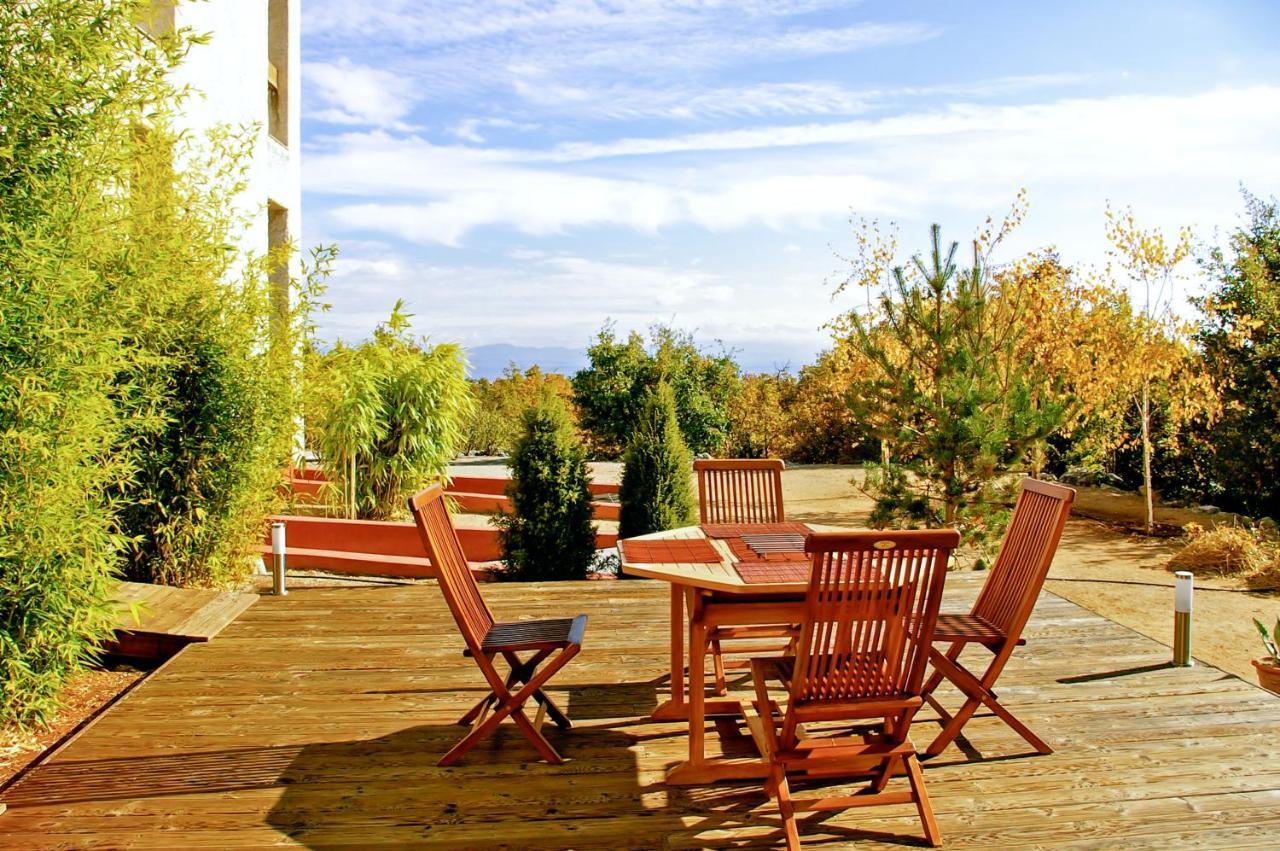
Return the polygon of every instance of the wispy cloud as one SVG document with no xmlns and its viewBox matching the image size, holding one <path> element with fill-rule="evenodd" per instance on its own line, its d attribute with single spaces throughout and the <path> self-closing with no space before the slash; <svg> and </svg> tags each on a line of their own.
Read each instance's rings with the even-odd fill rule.
<svg viewBox="0 0 1280 851">
<path fill-rule="evenodd" d="M 1280 17 L 1261 8 L 1247 20 L 1198 4 L 1208 28 L 1187 34 L 1170 22 L 1190 0 L 1170 0 L 1172 14 L 1097 0 L 1015 14 L 999 6 L 916 5 L 870 0 L 337 0 L 307 0 L 304 27 L 304 211 L 307 239 L 337 238 L 345 248 L 325 330 L 353 337 L 366 334 L 399 296 L 420 304 L 422 329 L 474 342 L 557 345 L 582 343 L 607 315 L 636 328 L 666 318 L 733 342 L 762 341 L 816 349 L 832 305 L 822 297 L 849 210 L 904 222 L 906 236 L 937 220 L 957 239 L 1027 185 L 1034 209 L 1009 250 L 1055 244 L 1076 264 L 1103 254 L 1102 209 L 1107 199 L 1134 205 L 1146 224 L 1228 226 L 1238 211 L 1237 185 L 1272 194 L 1280 167 L 1280 89 L 1273 46 L 1257 37 Z M 1140 44 L 1116 34 L 1140 30 L 1151 35 Z"/>
<path fill-rule="evenodd" d="M 305 21 L 308 39 L 320 45 L 344 43 L 355 35 L 378 43 L 384 64 L 394 64 L 401 79 L 410 83 L 414 96 L 423 101 L 447 101 L 464 94 L 478 99 L 515 98 L 530 110 L 559 112 L 560 108 L 599 115 L 657 112 L 680 114 L 663 95 L 685 89 L 692 75 L 704 75 L 735 65 L 836 55 L 933 39 L 941 32 L 936 25 L 909 21 L 810 24 L 806 14 L 856 5 L 848 2 L 689 2 L 685 0 L 622 0 L 618 2 L 507 2 L 471 4 L 463 15 L 456 3 L 381 3 L 354 16 L 346 1 L 311 0 Z M 833 110 L 835 92 L 805 92 L 806 83 L 795 83 L 791 94 L 802 102 L 817 95 L 825 111 Z M 760 83 L 756 98 L 775 98 L 788 87 L 781 82 L 770 96 L 770 83 Z M 794 114 L 802 108 L 797 103 L 783 110 Z M 765 109 L 759 102 L 743 112 Z"/>
<path fill-rule="evenodd" d="M 456 246 L 474 228 L 497 225 L 537 236 L 592 226 L 614 226 L 650 233 L 686 223 L 717 231 L 750 225 L 816 227 L 853 207 L 865 212 L 896 215 L 928 215 L 928 206 L 943 203 L 983 213 L 1020 185 L 1072 187 L 1072 183 L 1105 181 L 1122 198 L 1130 186 L 1177 175 L 1181 184 L 1211 182 L 1234 187 L 1241 163 L 1280 170 L 1280 153 L 1270 141 L 1280 136 L 1280 112 L 1256 109 L 1259 103 L 1280 101 L 1280 87 L 1254 87 L 1180 96 L 1074 99 L 1020 106 L 958 105 L 941 110 L 834 124 L 809 124 L 603 143 L 570 143 L 547 150 L 472 149 L 375 134 L 348 134 L 308 160 L 304 176 L 308 191 L 363 199 L 338 203 L 330 215 L 345 228 L 390 233 L 407 240 Z M 694 169 L 665 162 L 666 154 L 728 154 Z M 596 161 L 627 157 L 625 169 L 585 168 Z M 1216 131 L 1224 125 L 1235 128 L 1230 141 Z M 1188 199 L 1185 214 L 1193 219 L 1197 202 Z M 804 147 L 801 159 L 784 152 Z"/>
<path fill-rule="evenodd" d="M 415 99 L 411 82 L 389 71 L 358 65 L 343 57 L 331 62 L 307 62 L 303 67 L 306 83 L 304 90 L 308 99 L 308 111 L 311 117 L 329 123 L 347 125 L 370 126 L 401 130 L 412 129 L 404 120 L 414 107 Z"/>
<path fill-rule="evenodd" d="M 584 344 L 608 315 L 624 329 L 643 329 L 654 323 L 673 320 L 713 337 L 732 339 L 779 335 L 808 344 L 820 319 L 807 311 L 798 311 L 780 321 L 734 301 L 742 292 L 733 281 L 713 272 L 576 256 L 525 257 L 513 267 L 490 264 L 439 265 L 413 261 L 397 254 L 357 255 L 340 258 L 332 283 L 330 299 L 335 307 L 327 322 L 341 338 L 360 338 L 384 316 L 397 298 L 406 298 L 408 309 L 426 317 L 422 329 L 442 338 L 472 343 L 492 340 L 494 328 L 501 329 L 502 340 L 524 345 L 545 344 L 546 316 L 557 316 L 562 344 Z M 484 311 L 476 312 L 477 293 L 483 293 Z M 537 300 L 539 311 L 528 310 L 530 300 Z"/>
</svg>

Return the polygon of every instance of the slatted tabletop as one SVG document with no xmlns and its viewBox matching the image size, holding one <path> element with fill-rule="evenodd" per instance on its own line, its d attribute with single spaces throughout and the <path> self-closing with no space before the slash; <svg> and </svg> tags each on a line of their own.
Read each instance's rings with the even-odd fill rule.
<svg viewBox="0 0 1280 851">
<path fill-rule="evenodd" d="M 805 592 L 808 582 L 803 553 L 780 552 L 770 558 L 754 552 L 741 536 L 757 534 L 799 534 L 810 531 L 823 531 L 833 527 L 789 523 L 764 526 L 743 525 L 702 527 L 694 526 L 659 532 L 620 541 L 618 545 L 622 571 L 628 575 L 659 580 L 689 588 L 738 594 L 768 594 Z M 643 559 L 649 555 L 648 542 L 705 540 L 722 556 L 718 562 L 650 562 Z M 782 570 L 771 573 L 749 572 L 752 581 L 744 580 L 738 569 L 738 562 L 768 563 L 776 561 L 787 563 L 779 567 L 788 567 L 793 563 L 802 570 Z M 707 530 L 718 537 L 708 537 Z"/>
</svg>

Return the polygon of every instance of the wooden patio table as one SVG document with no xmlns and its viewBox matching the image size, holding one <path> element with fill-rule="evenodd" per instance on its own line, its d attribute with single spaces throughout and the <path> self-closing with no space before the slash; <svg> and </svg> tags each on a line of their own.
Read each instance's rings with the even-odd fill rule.
<svg viewBox="0 0 1280 851">
<path fill-rule="evenodd" d="M 725 539 L 708 538 L 699 525 L 660 532 L 619 541 L 621 571 L 629 575 L 670 582 L 670 635 L 671 696 L 650 715 L 654 721 L 689 720 L 688 759 L 669 770 L 666 782 L 678 785 L 710 783 L 717 780 L 764 778 L 769 767 L 759 758 L 707 758 L 704 748 L 706 716 L 738 716 L 743 712 L 740 700 L 706 697 L 705 666 L 709 629 L 721 626 L 756 626 L 796 624 L 803 617 L 808 578 L 764 583 L 745 583 L 733 566 L 736 559 Z M 644 563 L 628 553 L 628 545 L 636 541 L 708 541 L 720 556 L 719 562 Z M 688 684 L 685 688 L 685 610 L 688 614 Z M 808 524 L 813 532 L 835 528 Z"/>
</svg>

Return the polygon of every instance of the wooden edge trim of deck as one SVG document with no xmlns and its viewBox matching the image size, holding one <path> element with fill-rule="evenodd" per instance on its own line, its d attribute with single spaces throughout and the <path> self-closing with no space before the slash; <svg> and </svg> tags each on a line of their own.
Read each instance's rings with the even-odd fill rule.
<svg viewBox="0 0 1280 851">
<path fill-rule="evenodd" d="M 153 676 L 163 671 L 186 650 L 185 646 L 153 669 L 145 673 L 81 721 L 56 742 L 6 781 L 0 784 L 0 798 L 11 789 L 15 787 L 39 767 L 75 742 L 82 735 L 92 728 L 107 712 L 128 699 L 136 689 Z M 4 813 L 8 806 L 0 799 L 0 814 Z"/>
</svg>

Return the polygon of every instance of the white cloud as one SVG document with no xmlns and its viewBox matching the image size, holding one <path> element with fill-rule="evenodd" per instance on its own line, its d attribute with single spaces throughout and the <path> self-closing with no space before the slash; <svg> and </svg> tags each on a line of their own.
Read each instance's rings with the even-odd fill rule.
<svg viewBox="0 0 1280 851">
<path fill-rule="evenodd" d="M 414 100 L 411 83 L 398 75 L 383 70 L 357 65 L 344 57 L 334 62 L 307 62 L 303 67 L 306 83 L 304 91 L 312 104 L 307 111 L 313 118 L 330 123 L 409 130 L 404 120 L 413 108 Z"/>
<path fill-rule="evenodd" d="M 399 139 L 380 134 L 347 134 L 305 162 L 305 185 L 310 192 L 362 199 L 338 204 L 331 215 L 346 228 L 387 233 L 423 243 L 460 244 L 474 228 L 500 225 L 538 236 L 583 227 L 612 226 L 648 233 L 690 223 L 713 231 L 761 224 L 778 229 L 825 226 L 849 210 L 908 218 L 950 209 L 979 217 L 1004 206 L 1016 187 L 1053 188 L 1060 204 L 1101 205 L 1100 186 L 1115 200 L 1164 204 L 1163 216 L 1203 222 L 1205 198 L 1230 199 L 1239 180 L 1280 173 L 1280 109 L 1259 109 L 1262 103 L 1280 103 L 1280 88 L 1260 86 L 1180 96 L 1133 96 L 1066 100 L 1018 106 L 959 104 L 945 109 L 878 119 L 567 145 L 544 150 L 478 149 L 435 145 L 418 138 Z M 666 154 L 696 155 L 717 153 L 696 167 L 668 162 Z"/>
<path fill-rule="evenodd" d="M 407 310 L 420 316 L 420 327 L 437 338 L 475 344 L 500 340 L 520 345 L 584 345 L 607 317 L 615 320 L 621 331 L 646 329 L 655 322 L 671 322 L 698 331 L 700 339 L 746 340 L 772 338 L 808 352 L 820 344 L 820 299 L 807 298 L 808 308 L 788 311 L 786 315 L 763 315 L 752 305 L 764 293 L 715 273 L 650 264 L 603 261 L 573 255 L 530 259 L 515 266 L 481 265 L 444 266 L 412 261 L 398 255 L 379 254 L 375 257 L 344 257 L 338 261 L 329 295 L 334 309 L 324 320 L 331 336 L 348 340 L 361 339 L 388 314 L 394 301 L 404 298 Z M 770 297 L 785 297 L 793 291 L 790 284 L 767 288 Z M 555 317 L 555 334 L 547 335 L 547 317 Z"/>
<path fill-rule="evenodd" d="M 586 32 L 606 30 L 616 33 L 656 30 L 683 31 L 717 23 L 736 22 L 739 26 L 801 15 L 816 11 L 857 5 L 860 0 L 707 0 L 698 3 L 685 0 L 474 0 L 462 14 L 456 0 L 384 0 L 353 11 L 349 0 L 309 0 L 303 26 L 312 38 L 363 36 L 414 45 L 437 45 L 533 33 Z"/>
<path fill-rule="evenodd" d="M 812 59 L 934 39 L 941 32 L 936 26 L 910 21 L 819 24 L 806 13 L 858 5 L 851 0 L 812 0 L 808 2 L 690 2 L 686 0 L 573 0 L 538 2 L 515 0 L 469 4 L 463 13 L 454 1 L 394 2 L 387 0 L 354 10 L 346 0 L 310 0 L 304 23 L 310 48 L 321 55 L 357 40 L 376 47 L 377 60 L 411 82 L 413 95 L 425 102 L 455 102 L 459 97 L 492 100 L 515 94 L 542 117 L 549 110 L 604 115 L 629 113 L 625 103 L 660 102 L 651 107 L 677 115 L 667 95 L 687 90 L 693 79 L 733 66 L 756 68 L 772 60 Z M 716 110 L 729 109 L 729 98 L 717 98 Z M 828 94 L 823 110 L 834 109 Z"/>
</svg>

